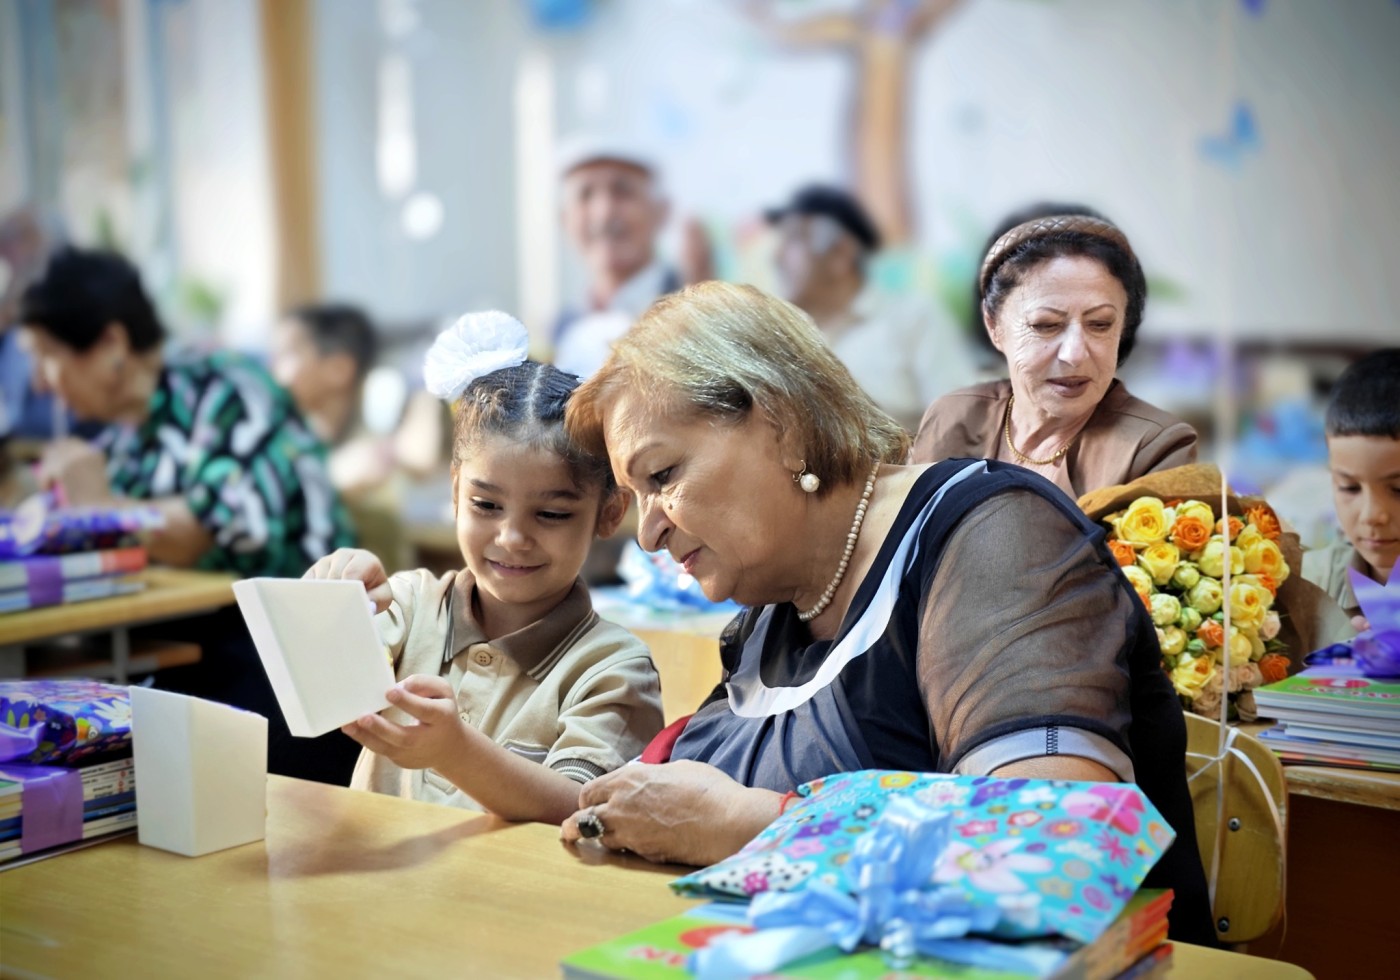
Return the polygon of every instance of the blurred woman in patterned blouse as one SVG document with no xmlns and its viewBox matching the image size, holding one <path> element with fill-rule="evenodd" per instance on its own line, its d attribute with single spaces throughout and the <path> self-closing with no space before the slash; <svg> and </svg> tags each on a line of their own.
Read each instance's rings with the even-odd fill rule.
<svg viewBox="0 0 1400 980">
<path fill-rule="evenodd" d="M 39 280 L 26 289 L 20 307 L 21 341 L 31 352 L 37 388 L 54 390 L 78 417 L 107 425 L 94 443 L 62 438 L 48 445 L 40 463 L 40 478 L 74 505 L 119 507 L 132 500 L 158 508 L 165 517 L 165 528 L 153 533 L 147 545 L 154 560 L 171 565 L 233 571 L 241 575 L 298 576 L 317 559 L 352 540 L 348 517 L 329 480 L 324 450 L 298 414 L 289 397 L 251 358 L 228 351 L 199 356 L 171 356 L 162 348 L 166 333 L 133 265 L 116 254 L 68 248 L 56 254 Z"/>
</svg>

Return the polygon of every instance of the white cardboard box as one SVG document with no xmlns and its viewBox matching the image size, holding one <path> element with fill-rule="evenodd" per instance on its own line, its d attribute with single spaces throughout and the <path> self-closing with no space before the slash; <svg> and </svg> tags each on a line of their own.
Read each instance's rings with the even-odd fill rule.
<svg viewBox="0 0 1400 980">
<path fill-rule="evenodd" d="M 193 857 L 265 838 L 266 819 L 267 719 L 258 714 L 180 694 L 134 686 L 130 688 L 139 839 L 139 843 Z"/>
<path fill-rule="evenodd" d="M 254 578 L 234 583 L 233 590 L 292 735 L 314 737 L 336 729 L 364 715 L 377 713 L 390 705 L 384 694 L 395 684 L 394 674 L 373 622 L 370 603 L 362 583 L 354 580 Z"/>
</svg>

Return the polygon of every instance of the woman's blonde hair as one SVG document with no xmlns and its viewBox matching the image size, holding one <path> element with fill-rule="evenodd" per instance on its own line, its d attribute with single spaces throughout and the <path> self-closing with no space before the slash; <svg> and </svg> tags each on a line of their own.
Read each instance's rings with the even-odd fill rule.
<svg viewBox="0 0 1400 980">
<path fill-rule="evenodd" d="M 574 392 L 566 410 L 566 425 L 574 441 L 594 452 L 605 452 L 604 413 L 607 404 L 624 388 L 640 394 L 656 412 L 689 412 L 739 423 L 755 410 L 791 440 L 809 472 L 821 477 L 823 490 L 862 479 L 873 461 L 904 464 L 911 444 L 906 431 L 873 403 L 824 341 L 811 319 L 801 310 L 754 287 L 713 281 L 694 285 L 656 302 L 616 344 L 602 368 Z"/>
</svg>

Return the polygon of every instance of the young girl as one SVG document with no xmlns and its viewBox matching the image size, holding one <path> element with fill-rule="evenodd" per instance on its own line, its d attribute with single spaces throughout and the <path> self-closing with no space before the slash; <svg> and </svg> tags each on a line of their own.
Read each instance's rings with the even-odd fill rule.
<svg viewBox="0 0 1400 980">
<path fill-rule="evenodd" d="M 578 575 L 595 534 L 606 537 L 618 528 L 628 500 L 615 486 L 607 460 L 589 455 L 571 443 L 563 427 L 564 406 L 579 379 L 526 358 L 528 340 L 523 325 L 499 312 L 465 315 L 428 350 L 424 379 L 432 394 L 456 403 L 452 479 L 458 541 L 467 567 L 437 578 L 424 569 L 387 576 L 380 560 L 367 551 L 343 549 L 318 562 L 306 576 L 361 580 L 376 608 L 379 633 L 395 663 L 399 683 L 387 693 L 393 707 L 345 726 L 344 731 L 364 746 L 352 787 L 491 812 L 507 819 L 560 822 L 577 809 L 580 785 L 634 758 L 663 725 L 658 677 L 646 647 L 628 632 L 599 618 Z"/>
</svg>

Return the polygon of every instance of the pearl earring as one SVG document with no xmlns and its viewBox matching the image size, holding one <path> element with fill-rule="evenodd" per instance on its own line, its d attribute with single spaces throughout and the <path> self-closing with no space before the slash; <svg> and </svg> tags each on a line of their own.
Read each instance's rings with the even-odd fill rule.
<svg viewBox="0 0 1400 980">
<path fill-rule="evenodd" d="M 814 474 L 806 471 L 805 458 L 801 464 L 801 471 L 793 475 L 794 482 L 806 493 L 810 494 L 816 492 L 819 488 L 821 484 L 821 479 Z"/>
</svg>

